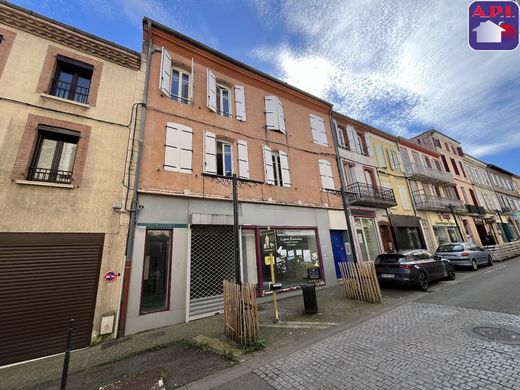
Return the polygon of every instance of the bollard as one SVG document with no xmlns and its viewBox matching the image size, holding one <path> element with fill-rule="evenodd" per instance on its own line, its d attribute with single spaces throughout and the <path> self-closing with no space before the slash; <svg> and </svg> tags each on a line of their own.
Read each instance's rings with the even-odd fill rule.
<svg viewBox="0 0 520 390">
<path fill-rule="evenodd" d="M 65 354 L 61 381 L 61 385 L 60 390 L 66 390 L 68 371 L 70 358 L 70 354 L 72 346 L 72 339 L 73 325 L 75 320 L 74 319 L 70 319 L 69 321 L 68 332 L 67 342 Z"/>
</svg>

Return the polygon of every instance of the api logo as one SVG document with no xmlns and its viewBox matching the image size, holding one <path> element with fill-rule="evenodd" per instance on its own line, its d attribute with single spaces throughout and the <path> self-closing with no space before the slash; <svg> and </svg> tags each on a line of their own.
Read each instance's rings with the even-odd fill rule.
<svg viewBox="0 0 520 390">
<path fill-rule="evenodd" d="M 474 1 L 469 8 L 469 43 L 472 48 L 476 50 L 513 50 L 519 45 L 519 8 L 518 4 L 512 1 Z"/>
</svg>

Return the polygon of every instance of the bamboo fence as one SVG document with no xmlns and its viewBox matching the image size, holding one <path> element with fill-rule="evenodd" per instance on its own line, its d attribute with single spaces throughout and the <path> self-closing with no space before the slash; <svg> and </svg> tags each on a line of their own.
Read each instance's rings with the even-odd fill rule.
<svg viewBox="0 0 520 390">
<path fill-rule="evenodd" d="M 346 296 L 351 299 L 374 303 L 382 303 L 382 296 L 377 277 L 374 264 L 372 263 L 360 263 L 356 264 L 351 262 L 341 262 L 339 265 L 342 277 L 343 284 Z"/>
<path fill-rule="evenodd" d="M 256 284 L 248 283 L 236 284 L 234 281 L 224 280 L 224 323 L 226 336 L 238 343 L 242 345 L 249 345 L 257 342 L 259 335 L 259 320 L 256 299 Z"/>
</svg>

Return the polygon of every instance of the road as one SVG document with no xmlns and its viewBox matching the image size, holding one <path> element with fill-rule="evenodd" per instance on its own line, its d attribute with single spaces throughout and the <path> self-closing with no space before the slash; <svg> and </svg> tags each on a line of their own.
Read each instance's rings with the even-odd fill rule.
<svg viewBox="0 0 520 390">
<path fill-rule="evenodd" d="M 416 389 L 432 390 L 439 389 L 520 389 L 520 257 L 489 267 L 482 267 L 476 272 L 459 270 L 456 280 L 433 283 L 427 293 L 405 288 L 384 288 L 383 293 L 398 300 L 400 304 L 394 309 L 311 345 L 255 366 L 251 364 L 251 369 L 240 376 L 226 382 L 221 382 L 213 389 L 340 389 L 373 390 Z"/>
</svg>

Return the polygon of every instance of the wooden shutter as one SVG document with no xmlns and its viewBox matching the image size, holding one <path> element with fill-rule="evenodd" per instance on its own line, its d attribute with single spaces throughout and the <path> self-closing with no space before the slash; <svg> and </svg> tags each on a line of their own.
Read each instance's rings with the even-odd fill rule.
<svg viewBox="0 0 520 390">
<path fill-rule="evenodd" d="M 333 131 L 335 130 L 337 134 L 339 146 L 343 147 L 347 146 L 346 145 L 343 132 L 342 132 L 337 124 L 336 120 L 333 120 L 333 123 L 334 127 Z"/>
<path fill-rule="evenodd" d="M 352 151 L 356 151 L 356 145 L 355 141 L 356 135 L 354 128 L 351 126 L 347 126 L 347 134 L 349 145 L 349 150 Z"/>
<path fill-rule="evenodd" d="M 190 80 L 189 79 L 190 84 L 189 88 L 189 94 L 190 92 L 189 98 L 191 103 L 194 104 L 194 83 L 195 79 L 194 72 L 194 61 L 192 57 L 191 69 Z"/>
<path fill-rule="evenodd" d="M 411 205 L 407 189 L 404 186 L 400 185 L 398 186 L 401 200 L 402 201 L 402 205 L 401 205 L 404 210 L 409 210 L 411 209 Z"/>
<path fill-rule="evenodd" d="M 249 174 L 248 151 L 248 146 L 247 142 L 243 140 L 239 140 L 238 143 L 238 152 L 239 172 L 239 176 L 240 178 L 249 179 Z"/>
<path fill-rule="evenodd" d="M 170 99 L 171 93 L 172 75 L 172 71 L 171 56 L 163 46 L 161 49 L 161 61 L 160 74 L 159 87 L 162 92 Z"/>
<path fill-rule="evenodd" d="M 278 128 L 281 132 L 285 134 L 286 132 L 285 122 L 285 118 L 283 108 L 282 102 L 278 99 L 280 98 L 276 98 L 277 102 L 278 123 Z"/>
<path fill-rule="evenodd" d="M 211 174 L 217 174 L 217 164 L 216 147 L 217 149 L 216 141 L 216 137 L 214 133 L 208 131 L 204 131 L 204 172 Z"/>
<path fill-rule="evenodd" d="M 313 136 L 313 141 L 320 144 L 324 145 L 328 145 L 326 132 L 325 128 L 324 121 L 321 117 L 311 114 L 310 113 L 310 118 L 311 128 Z"/>
<path fill-rule="evenodd" d="M 322 189 L 325 190 L 330 189 L 334 189 L 334 182 L 332 174 L 332 170 L 330 162 L 326 160 L 319 160 L 318 163 L 319 163 L 319 167 L 322 185 Z"/>
<path fill-rule="evenodd" d="M 166 136 L 165 149 L 164 168 L 165 170 L 184 173 L 192 173 L 192 137 L 193 133 L 192 129 L 186 126 L 172 122 L 168 122 L 166 126 Z"/>
<path fill-rule="evenodd" d="M 378 166 L 378 167 L 382 168 L 386 168 L 387 166 L 384 154 L 384 152 L 383 148 L 381 144 L 376 144 L 375 146 L 376 154 L 376 158 Z"/>
<path fill-rule="evenodd" d="M 290 187 L 291 185 L 290 175 L 288 162 L 288 158 L 287 154 L 283 151 L 279 151 L 280 164 L 281 168 L 281 173 L 283 185 L 283 187 Z"/>
<path fill-rule="evenodd" d="M 240 121 L 246 121 L 246 117 L 245 96 L 244 87 L 237 84 L 234 88 L 235 98 L 236 114 L 236 118 Z"/>
<path fill-rule="evenodd" d="M 264 145 L 263 146 L 264 170 L 266 183 L 268 184 L 275 185 L 274 176 L 272 157 L 272 153 L 271 150 L 268 146 Z"/>
<path fill-rule="evenodd" d="M 212 111 L 215 112 L 217 111 L 217 107 L 216 84 L 216 78 L 214 74 L 208 68 L 207 73 L 207 104 L 208 108 Z"/>
<path fill-rule="evenodd" d="M 265 96 L 264 101 L 265 99 L 265 107 L 266 125 L 267 130 L 278 130 L 278 111 L 277 100 L 276 96 Z"/>
<path fill-rule="evenodd" d="M 371 145 L 370 140 L 368 136 L 368 133 L 365 133 L 364 135 L 366 147 L 366 155 L 368 156 L 372 156 Z"/>
</svg>

